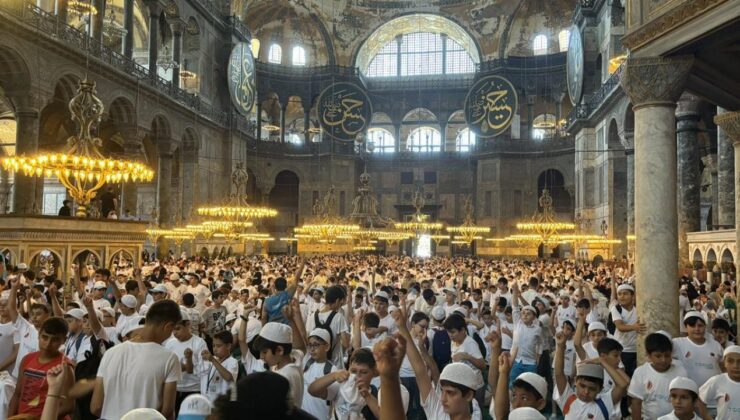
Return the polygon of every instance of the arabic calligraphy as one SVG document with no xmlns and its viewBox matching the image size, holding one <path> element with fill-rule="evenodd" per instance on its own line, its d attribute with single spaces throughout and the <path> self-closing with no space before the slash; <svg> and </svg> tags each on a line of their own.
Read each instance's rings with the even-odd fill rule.
<svg viewBox="0 0 740 420">
<path fill-rule="evenodd" d="M 575 26 L 571 30 L 569 42 L 569 47 L 567 55 L 567 76 L 568 92 L 573 105 L 577 105 L 581 99 L 583 88 L 584 62 L 583 45 L 580 30 Z"/>
<path fill-rule="evenodd" d="M 240 113 L 247 115 L 250 113 L 256 100 L 256 85 L 255 80 L 256 76 L 254 62 L 249 46 L 245 43 L 239 43 L 232 51 L 229 63 L 228 73 L 230 92 L 234 105 Z"/>
<path fill-rule="evenodd" d="M 320 124 L 331 136 L 341 140 L 351 141 L 359 133 L 365 130 L 369 125 L 372 112 L 370 101 L 365 92 L 355 85 L 350 83 L 338 83 L 323 91 L 319 100 Z"/>
<path fill-rule="evenodd" d="M 517 110 L 517 97 L 515 89 L 508 80 L 499 76 L 489 76 L 477 82 L 471 89 L 466 100 L 465 109 L 466 120 L 471 130 L 481 137 L 493 137 L 499 135 L 509 127 Z"/>
</svg>

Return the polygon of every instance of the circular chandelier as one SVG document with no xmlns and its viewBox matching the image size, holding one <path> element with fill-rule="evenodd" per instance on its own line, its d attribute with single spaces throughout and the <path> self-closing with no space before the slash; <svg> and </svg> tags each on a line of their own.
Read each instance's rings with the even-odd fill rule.
<svg viewBox="0 0 740 420">
<path fill-rule="evenodd" d="M 473 241 L 482 239 L 484 238 L 480 235 L 489 233 L 491 229 L 487 227 L 476 226 L 473 220 L 473 211 L 472 196 L 467 196 L 464 206 L 466 214 L 463 224 L 459 226 L 447 227 L 446 229 L 449 233 L 454 235 L 452 243 L 457 243 L 462 242 L 466 245 L 470 245 Z"/>
<path fill-rule="evenodd" d="M 336 197 L 335 188 L 332 184 L 324 198 L 323 203 L 319 200 L 314 203 L 313 210 L 314 215 L 313 220 L 299 227 L 294 228 L 295 237 L 299 239 L 305 239 L 309 241 L 315 241 L 332 244 L 340 240 L 351 240 L 353 233 L 360 231 L 360 226 L 347 221 L 334 215 L 334 211 L 336 207 Z"/>
<path fill-rule="evenodd" d="M 79 85 L 77 95 L 70 100 L 69 109 L 73 119 L 79 126 L 78 132 L 67 139 L 66 148 L 63 152 L 45 153 L 32 156 L 15 156 L 2 159 L 2 166 L 10 172 L 21 172 L 28 176 L 47 177 L 56 176 L 78 205 L 76 217 L 86 217 L 86 207 L 95 196 L 97 191 L 107 183 L 136 182 L 148 182 L 154 179 L 154 171 L 142 163 L 132 161 L 106 158 L 101 152 L 102 140 L 92 135 L 91 130 L 99 121 L 103 114 L 104 106 L 96 95 L 95 83 L 84 79 Z"/>
<path fill-rule="evenodd" d="M 535 244 L 541 243 L 549 246 L 553 246 L 562 241 L 563 231 L 573 231 L 577 226 L 573 223 L 556 221 L 553 206 L 553 201 L 548 189 L 544 188 L 538 204 L 542 208 L 542 212 L 536 212 L 530 221 L 517 223 L 516 228 L 525 233 L 518 235 L 513 235 L 509 238 L 518 242 L 531 242 Z"/>
<path fill-rule="evenodd" d="M 405 222 L 394 223 L 393 228 L 413 235 L 418 237 L 425 233 L 431 233 L 436 236 L 436 232 L 443 229 L 443 224 L 438 222 L 432 222 L 428 221 L 429 215 L 421 213 L 425 203 L 425 200 L 421 191 L 416 191 L 412 202 L 415 209 L 415 214 L 411 215 L 409 220 Z"/>
<path fill-rule="evenodd" d="M 92 5 L 92 0 L 69 0 L 67 4 L 68 13 L 80 17 L 88 15 L 97 15 L 98 11 L 96 7 Z"/>
<path fill-rule="evenodd" d="M 215 223 L 226 222 L 231 223 L 230 228 L 241 228 L 248 227 L 244 224 L 249 222 L 251 228 L 252 220 L 276 217 L 278 213 L 277 210 L 266 207 L 259 207 L 251 206 L 248 202 L 246 194 L 240 194 L 239 191 L 246 191 L 246 186 L 249 176 L 242 162 L 239 162 L 231 176 L 231 180 L 235 187 L 236 192 L 230 195 L 226 204 L 222 205 L 208 205 L 197 208 L 197 213 L 202 216 L 216 218 Z"/>
</svg>

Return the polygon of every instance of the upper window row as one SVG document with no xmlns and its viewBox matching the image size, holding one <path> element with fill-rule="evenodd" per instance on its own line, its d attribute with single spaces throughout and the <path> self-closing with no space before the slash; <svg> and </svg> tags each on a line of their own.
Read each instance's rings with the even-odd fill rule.
<svg viewBox="0 0 740 420">
<path fill-rule="evenodd" d="M 533 51 L 534 55 L 544 55 L 548 53 L 548 40 L 547 35 L 539 34 L 534 37 L 533 43 Z M 570 30 L 564 29 L 558 33 L 559 50 L 561 52 L 567 51 L 569 46 Z"/>
<path fill-rule="evenodd" d="M 386 77 L 473 73 L 476 69 L 475 63 L 469 53 L 462 46 L 452 39 L 442 34 L 422 32 L 416 32 L 399 36 L 387 43 L 371 61 L 367 71 L 367 77 Z"/>
<path fill-rule="evenodd" d="M 306 52 L 304 48 L 300 46 L 294 46 L 292 50 L 292 65 L 297 66 L 305 66 L 307 63 Z M 278 44 L 271 44 L 268 53 L 268 62 L 275 64 L 282 64 L 282 47 Z"/>
</svg>

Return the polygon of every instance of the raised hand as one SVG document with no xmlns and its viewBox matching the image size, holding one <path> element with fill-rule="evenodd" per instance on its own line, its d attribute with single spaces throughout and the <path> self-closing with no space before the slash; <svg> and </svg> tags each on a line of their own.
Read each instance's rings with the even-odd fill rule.
<svg viewBox="0 0 740 420">
<path fill-rule="evenodd" d="M 332 375 L 334 375 L 334 380 L 339 383 L 343 383 L 349 379 L 350 375 L 349 371 L 345 370 L 338 370 L 340 371 L 333 372 Z"/>
<path fill-rule="evenodd" d="M 212 361 L 213 357 L 213 355 L 206 349 L 204 349 L 201 353 L 201 358 L 204 360 L 208 361 Z M 191 349 L 186 349 L 186 351 L 190 350 Z"/>
<path fill-rule="evenodd" d="M 561 331 L 560 331 L 555 334 L 555 340 L 557 345 L 560 346 L 565 346 L 567 341 L 565 336 L 563 332 Z"/>
<path fill-rule="evenodd" d="M 68 372 L 68 370 L 65 365 L 62 363 L 55 366 L 48 370 L 46 374 L 46 379 L 48 386 L 48 393 L 51 394 L 61 395 L 66 379 Z"/>
<path fill-rule="evenodd" d="M 192 349 L 188 348 L 187 347 L 184 351 L 184 357 L 187 359 L 192 359 L 193 353 Z"/>
<path fill-rule="evenodd" d="M 376 361 L 376 367 L 380 376 L 393 377 L 398 377 L 401 365 L 404 359 L 406 351 L 406 339 L 399 334 L 394 337 L 389 337 L 375 344 L 373 351 L 374 357 Z"/>
<path fill-rule="evenodd" d="M 93 307 L 93 300 L 91 296 L 87 294 L 82 298 L 82 299 L 84 306 L 89 309 Z"/>
</svg>

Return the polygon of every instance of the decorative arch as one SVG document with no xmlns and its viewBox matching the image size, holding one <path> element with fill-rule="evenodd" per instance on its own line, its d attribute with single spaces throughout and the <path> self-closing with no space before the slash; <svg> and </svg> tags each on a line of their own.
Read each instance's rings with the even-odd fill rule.
<svg viewBox="0 0 740 420">
<path fill-rule="evenodd" d="M 171 127 L 169 122 L 167 118 L 162 114 L 158 114 L 152 119 L 151 128 L 151 132 L 155 139 L 171 139 Z"/>
<path fill-rule="evenodd" d="M 4 45 L 0 45 L 0 86 L 9 97 L 17 94 L 21 95 L 29 91 L 31 84 L 31 75 L 25 59 L 14 49 Z"/>
<path fill-rule="evenodd" d="M 702 255 L 701 250 L 697 248 L 693 251 L 692 261 L 695 269 L 700 269 L 704 267 L 704 263 Z"/>
<path fill-rule="evenodd" d="M 191 127 L 186 127 L 184 131 L 182 140 L 183 146 L 184 151 L 199 151 L 201 146 L 200 136 L 195 128 Z"/>
<path fill-rule="evenodd" d="M 391 42 L 397 37 L 417 32 L 423 32 L 439 34 L 444 34 L 463 48 L 469 55 L 473 63 L 477 64 L 481 62 L 482 53 L 480 47 L 473 36 L 462 26 L 448 17 L 439 15 L 424 13 L 413 13 L 400 16 L 382 24 L 373 31 L 364 41 L 356 52 L 354 62 L 363 74 L 366 73 L 373 59 Z"/>
<path fill-rule="evenodd" d="M 607 138 L 607 145 L 609 150 L 624 150 L 624 146 L 621 141 L 617 120 L 613 117 L 610 122 L 608 127 Z"/>
<path fill-rule="evenodd" d="M 122 256 L 129 261 L 134 262 L 135 258 L 129 250 L 123 249 L 117 249 L 111 253 L 108 262 L 107 267 L 112 268 L 116 260 Z"/>
<path fill-rule="evenodd" d="M 540 173 L 537 180 L 538 190 L 537 201 L 546 187 L 548 189 L 553 201 L 553 208 L 555 212 L 562 213 L 570 212 L 571 208 L 571 198 L 570 193 L 566 190 L 565 178 L 562 172 L 556 169 L 547 169 Z"/>
<path fill-rule="evenodd" d="M 133 104 L 127 97 L 118 97 L 113 100 L 108 108 L 108 116 L 111 121 L 116 124 L 135 124 L 137 119 L 136 112 Z"/>
</svg>

